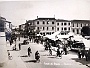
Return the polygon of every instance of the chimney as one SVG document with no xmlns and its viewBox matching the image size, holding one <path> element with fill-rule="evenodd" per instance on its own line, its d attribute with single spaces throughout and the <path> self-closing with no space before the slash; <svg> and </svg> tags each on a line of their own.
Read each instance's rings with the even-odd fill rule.
<svg viewBox="0 0 90 68">
<path fill-rule="evenodd" d="M 38 20 L 38 15 L 37 18 Z"/>
<path fill-rule="evenodd" d="M 55 19 L 55 14 L 54 17 Z"/>
<path fill-rule="evenodd" d="M 26 22 L 27 24 L 27 19 Z"/>
</svg>

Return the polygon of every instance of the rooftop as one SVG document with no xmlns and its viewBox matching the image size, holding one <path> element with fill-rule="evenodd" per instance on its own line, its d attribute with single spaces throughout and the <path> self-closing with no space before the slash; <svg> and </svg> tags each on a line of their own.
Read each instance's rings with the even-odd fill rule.
<svg viewBox="0 0 90 68">
<path fill-rule="evenodd" d="M 34 19 L 37 20 L 57 20 L 54 18 L 36 18 L 38 19 Z"/>
<path fill-rule="evenodd" d="M 57 18 L 56 22 L 72 22 L 70 20 L 58 19 Z"/>
<path fill-rule="evenodd" d="M 90 22 L 90 20 L 72 20 L 72 22 Z"/>
</svg>

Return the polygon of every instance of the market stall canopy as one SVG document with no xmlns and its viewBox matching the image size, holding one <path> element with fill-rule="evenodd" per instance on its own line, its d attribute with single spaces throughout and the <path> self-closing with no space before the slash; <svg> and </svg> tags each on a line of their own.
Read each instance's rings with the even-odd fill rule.
<svg viewBox="0 0 90 68">
<path fill-rule="evenodd" d="M 67 35 L 72 36 L 76 35 L 72 32 L 69 32 Z"/>
<path fill-rule="evenodd" d="M 82 41 L 84 38 L 80 35 L 75 35 L 71 38 L 73 42 L 74 40 L 77 41 Z"/>
<path fill-rule="evenodd" d="M 56 36 L 60 39 L 61 38 L 62 39 L 69 38 L 69 35 L 58 35 Z"/>
<path fill-rule="evenodd" d="M 56 35 L 57 35 L 61 32 L 58 31 L 54 33 L 53 34 L 44 36 L 45 37 L 46 37 L 50 39 L 55 39 Z"/>
<path fill-rule="evenodd" d="M 84 39 L 83 38 L 83 42 L 84 44 L 86 49 L 89 49 L 90 47 L 90 40 Z"/>
<path fill-rule="evenodd" d="M 56 32 L 50 35 L 55 36 L 61 33 L 58 31 Z"/>
<path fill-rule="evenodd" d="M 44 35 L 38 34 L 36 35 L 38 36 L 42 36 Z"/>
</svg>

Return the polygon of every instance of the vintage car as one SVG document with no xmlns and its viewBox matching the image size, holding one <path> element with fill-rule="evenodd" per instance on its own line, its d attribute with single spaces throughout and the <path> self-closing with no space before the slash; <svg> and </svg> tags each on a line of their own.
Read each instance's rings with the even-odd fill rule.
<svg viewBox="0 0 90 68">
<path fill-rule="evenodd" d="M 71 47 L 71 50 L 77 50 L 78 52 L 79 47 L 81 49 L 85 48 L 85 47 L 84 43 L 80 42 L 75 42 L 77 43 L 73 43 Z"/>
</svg>

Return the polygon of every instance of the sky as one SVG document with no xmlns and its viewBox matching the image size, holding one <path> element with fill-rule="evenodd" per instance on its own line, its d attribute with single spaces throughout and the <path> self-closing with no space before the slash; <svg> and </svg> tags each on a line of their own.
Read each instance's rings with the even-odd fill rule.
<svg viewBox="0 0 90 68">
<path fill-rule="evenodd" d="M 12 24 L 17 26 L 26 22 L 26 20 L 32 20 L 37 18 L 37 16 L 40 17 L 45 17 L 45 18 L 49 17 L 53 18 L 55 16 L 56 19 L 60 19 L 71 20 L 75 19 L 82 20 L 90 20 L 90 0 L 24 0 L 26 1 L 22 0 L 0 0 L 0 16 L 5 17 L 7 20 L 12 22 Z"/>
</svg>

